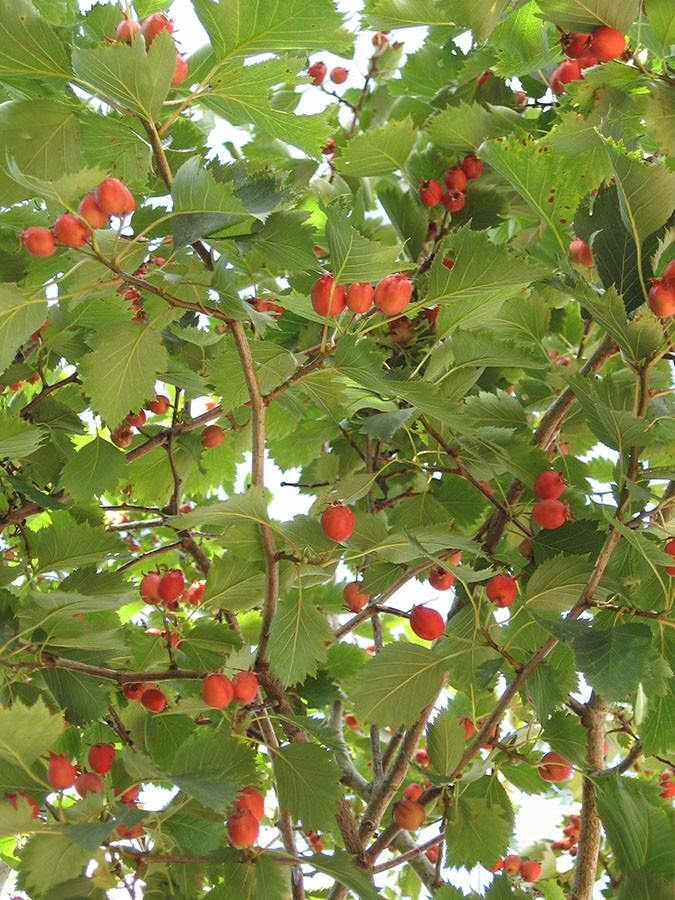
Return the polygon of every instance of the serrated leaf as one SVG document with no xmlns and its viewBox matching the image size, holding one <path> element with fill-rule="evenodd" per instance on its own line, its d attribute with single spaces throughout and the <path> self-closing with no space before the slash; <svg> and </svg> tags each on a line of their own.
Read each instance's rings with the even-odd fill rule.
<svg viewBox="0 0 675 900">
<path fill-rule="evenodd" d="M 490 35 L 508 5 L 508 0 L 477 0 L 469 5 L 461 0 L 450 0 L 447 4 L 448 13 L 452 18 L 454 22 L 458 22 L 472 31 L 477 41 L 482 42 Z"/>
<path fill-rule="evenodd" d="M 142 408 L 147 398 L 155 396 L 155 378 L 167 365 L 167 355 L 160 332 L 156 329 L 145 325 L 130 323 L 121 323 L 110 325 L 92 338 L 93 352 L 84 356 L 80 365 L 80 372 L 85 390 L 91 398 L 92 407 L 111 428 L 116 428 L 130 411 Z"/>
<path fill-rule="evenodd" d="M 60 483 L 68 495 L 75 500 L 85 500 L 113 489 L 118 480 L 124 475 L 126 467 L 125 455 L 112 443 L 97 437 L 80 449 L 75 456 L 70 459 L 61 472 Z"/>
<path fill-rule="evenodd" d="M 417 133 L 410 120 L 406 119 L 399 121 L 393 121 L 380 128 L 372 128 L 350 140 L 335 162 L 336 170 L 348 176 L 361 177 L 371 177 L 389 174 L 403 169 L 416 141 Z"/>
<path fill-rule="evenodd" d="M 636 0 L 631 0 L 618 4 L 610 0 L 593 0 L 592 4 L 584 0 L 539 0 L 539 6 L 542 12 L 547 19 L 568 30 L 588 32 L 601 25 L 605 25 L 615 28 L 625 34 L 636 17 L 639 13 L 640 3 Z"/>
<path fill-rule="evenodd" d="M 446 829 L 446 864 L 450 866 L 464 866 L 470 868 L 480 863 L 489 868 L 504 853 L 508 846 L 512 828 L 503 809 L 497 805 L 489 805 L 486 799 L 460 797 L 451 810 Z"/>
<path fill-rule="evenodd" d="M 110 558 L 120 552 L 120 544 L 115 536 L 85 524 L 77 524 L 66 513 L 55 513 L 52 517 L 52 527 L 40 530 L 34 538 L 34 552 L 38 561 L 37 572 L 46 572 L 99 563 L 103 558 Z"/>
<path fill-rule="evenodd" d="M 454 24 L 444 8 L 439 7 L 433 0 L 375 0 L 369 5 L 368 20 L 372 27 L 383 29 L 388 29 L 410 27 L 421 25 L 450 25 Z"/>
<path fill-rule="evenodd" d="M 0 802 L 0 839 L 21 834 L 29 834 L 42 828 L 43 824 L 42 820 L 33 817 L 33 808 L 21 794 L 14 794 L 14 802 L 16 808 L 5 798 L 4 802 Z"/>
<path fill-rule="evenodd" d="M 270 667 L 285 687 L 302 681 L 307 675 L 315 675 L 319 664 L 325 662 L 327 654 L 326 643 L 333 638 L 333 632 L 324 615 L 300 595 L 296 598 L 287 598 L 279 604 L 271 625 L 269 644 Z"/>
<path fill-rule="evenodd" d="M 367 662 L 351 682 L 351 696 L 354 702 L 356 716 L 359 721 L 395 727 L 413 725 L 424 706 L 432 700 L 440 688 L 445 667 L 445 661 L 428 648 L 416 644 L 396 643 L 388 645 L 373 659 Z"/>
<path fill-rule="evenodd" d="M 225 225 L 235 217 L 245 215 L 245 210 L 240 201 L 233 193 L 234 186 L 232 182 L 222 184 L 217 182 L 212 174 L 203 165 L 199 157 L 193 157 L 181 166 L 176 173 L 171 189 L 174 207 L 172 226 L 174 240 L 178 246 L 183 246 Z"/>
<path fill-rule="evenodd" d="M 64 46 L 46 20 L 37 13 L 35 7 L 26 0 L 0 0 L 0 79 L 14 79 L 22 76 L 30 78 L 69 78 L 71 74 Z"/>
<path fill-rule="evenodd" d="M 50 896 L 50 890 L 80 874 L 91 858 L 90 850 L 70 840 L 62 833 L 52 831 L 48 834 L 41 834 L 33 836 L 22 850 L 22 864 L 18 883 L 21 888 L 43 897 Z"/>
<path fill-rule="evenodd" d="M 110 688 L 109 684 L 85 674 L 64 669 L 47 669 L 41 675 L 60 708 L 64 711 L 70 722 L 83 724 L 104 716 L 106 713 L 110 698 Z M 78 638 L 76 642 L 78 649 L 82 646 L 87 648 L 87 641 Z M 46 646 L 59 646 L 59 642 L 52 643 L 48 641 Z M 109 639 L 105 637 L 105 646 L 109 646 Z"/>
<path fill-rule="evenodd" d="M 376 900 L 381 897 L 381 893 L 372 884 L 367 874 L 355 865 L 355 858 L 344 852 L 336 849 L 330 854 L 317 854 L 307 857 L 302 857 L 303 864 L 307 864 L 317 871 L 325 874 L 349 888 L 355 895 L 365 900 Z"/>
<path fill-rule="evenodd" d="M 675 735 L 675 678 L 669 678 L 666 683 L 666 688 L 663 694 L 659 696 L 650 695 L 648 700 L 647 711 L 640 728 L 640 736 L 646 753 L 651 755 L 660 754 L 667 754 L 671 752 L 675 743 L 673 736 Z M 667 629 L 663 635 L 663 649 L 664 659 L 675 673 L 675 638 L 672 634 L 672 629 Z"/>
<path fill-rule="evenodd" d="M 486 140 L 495 136 L 495 122 L 486 108 L 482 104 L 461 102 L 457 105 L 448 107 L 435 115 L 431 120 L 428 127 L 429 138 L 439 146 L 451 152 L 460 152 L 472 153 Z"/>
<path fill-rule="evenodd" d="M 450 711 L 443 709 L 429 727 L 427 734 L 427 750 L 431 766 L 439 775 L 452 776 L 465 748 L 465 734 L 464 727 Z"/>
<path fill-rule="evenodd" d="M 204 608 L 222 608 L 234 611 L 245 611 L 263 603 L 266 579 L 264 569 L 254 561 L 240 559 L 230 552 L 213 560 L 206 581 L 203 602 Z"/>
<path fill-rule="evenodd" d="M 341 796 L 341 790 L 339 786 L 340 772 L 323 749 L 313 744 L 293 744 L 282 748 L 273 754 L 273 767 L 277 785 L 280 810 L 288 810 L 293 818 L 302 822 L 304 828 L 329 831 L 333 826 L 337 802 Z"/>
<path fill-rule="evenodd" d="M 56 745 L 63 728 L 63 717 L 50 712 L 41 698 L 28 708 L 18 701 L 10 708 L 0 708 L 0 759 L 12 764 L 24 770 Z M 31 779 L 35 777 L 29 773 Z"/>
<path fill-rule="evenodd" d="M 530 611 L 539 614 L 561 613 L 570 609 L 577 602 L 594 566 L 588 559 L 572 556 L 560 556 L 540 564 L 527 582 L 524 598 L 524 602 Z"/>
<path fill-rule="evenodd" d="M 170 769 L 181 746 L 193 733 L 195 729 L 194 723 L 190 717 L 181 715 L 167 716 L 152 715 L 146 718 L 144 731 L 145 743 L 148 752 L 156 764 L 163 769 Z"/>
<path fill-rule="evenodd" d="M 645 625 L 626 624 L 618 625 L 606 630 L 595 628 L 584 629 L 573 641 L 577 665 L 590 685 L 608 701 L 619 700 L 636 691 L 639 683 L 647 678 L 658 657 L 653 646 L 650 629 Z"/>
<path fill-rule="evenodd" d="M 254 247 L 264 261 L 265 266 L 274 274 L 283 274 L 302 270 L 311 271 L 317 263 L 313 250 L 315 229 L 305 222 L 309 214 L 303 210 L 291 210 L 272 213 L 259 230 L 254 232 Z"/>
<path fill-rule="evenodd" d="M 46 430 L 34 426 L 19 417 L 10 417 L 3 410 L 0 414 L 0 458 L 15 457 L 21 458 L 31 455 L 42 445 L 49 435 Z"/>
<path fill-rule="evenodd" d="M 13 361 L 17 351 L 23 342 L 46 321 L 47 303 L 43 296 L 24 297 L 13 285 L 0 285 L 0 372 L 4 371 Z"/>
<path fill-rule="evenodd" d="M 383 187 L 379 192 L 379 200 L 393 225 L 399 237 L 406 245 L 406 250 L 412 260 L 416 260 L 422 252 L 428 228 L 428 217 L 417 201 L 408 193 L 404 193 L 398 189 Z"/>
<path fill-rule="evenodd" d="M 618 151 L 608 144 L 607 146 L 614 172 L 622 219 L 626 228 L 632 235 L 637 246 L 641 247 L 646 238 L 655 232 L 671 218 L 675 200 L 675 175 L 664 165 L 647 165 Z"/>
<path fill-rule="evenodd" d="M 246 493 L 234 495 L 225 501 L 196 507 L 193 511 L 182 516 L 177 524 L 181 524 L 181 528 L 192 528 L 203 525 L 215 525 L 222 527 L 245 523 L 261 524 L 267 522 L 267 510 L 263 495 L 258 491 L 252 489 Z"/>
<path fill-rule="evenodd" d="M 347 285 L 353 282 L 372 282 L 396 271 L 396 261 L 402 249 L 400 245 L 386 245 L 367 239 L 357 232 L 344 213 L 329 209 L 327 216 L 326 236 L 330 252 L 332 273 L 336 281 Z"/>
</svg>

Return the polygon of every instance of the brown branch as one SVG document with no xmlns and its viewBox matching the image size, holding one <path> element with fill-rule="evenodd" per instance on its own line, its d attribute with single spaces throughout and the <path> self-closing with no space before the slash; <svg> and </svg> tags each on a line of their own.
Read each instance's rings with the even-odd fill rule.
<svg viewBox="0 0 675 900">
<path fill-rule="evenodd" d="M 304 365 L 297 368 L 295 372 L 279 385 L 263 396 L 263 402 L 267 406 L 283 393 L 295 384 L 317 369 L 323 366 L 328 354 L 320 352 L 317 357 Z"/>
<path fill-rule="evenodd" d="M 55 391 L 69 384 L 80 384 L 78 373 L 74 373 L 60 381 L 50 385 L 45 385 L 42 389 L 26 406 L 22 408 L 19 414 L 22 419 L 30 420 L 32 410 L 46 397 Z"/>
<path fill-rule="evenodd" d="M 169 671 L 149 672 L 123 672 L 108 668 L 93 665 L 53 655 L 23 641 L 15 642 L 23 649 L 33 652 L 38 656 L 33 667 L 38 669 L 49 668 L 56 668 L 65 669 L 109 681 L 113 681 L 121 686 L 128 683 L 137 683 L 167 681 L 172 680 L 202 680 L 209 672 L 175 669 Z"/>
</svg>

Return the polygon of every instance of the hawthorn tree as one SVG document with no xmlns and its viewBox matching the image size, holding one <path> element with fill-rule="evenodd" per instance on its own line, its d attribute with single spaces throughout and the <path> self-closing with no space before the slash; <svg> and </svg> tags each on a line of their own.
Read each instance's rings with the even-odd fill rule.
<svg viewBox="0 0 675 900">
<path fill-rule="evenodd" d="M 191 0 L 205 43 L 185 58 L 188 25 L 165 17 L 162 0 L 79 8 L 76 0 L 0 0 L 0 420 L 2 567 L 0 571 L 0 827 L 2 859 L 17 874 L 18 896 L 33 898 L 301 898 L 469 896 L 450 883 L 451 869 L 483 867 L 488 898 L 663 900 L 672 896 L 675 700 L 672 361 L 675 270 L 672 222 L 673 21 L 668 0 L 502 0 L 367 0 L 355 26 L 328 0 Z M 526 795 L 542 795 L 575 812 L 530 849 L 514 843 L 514 809 Z M 309 513 L 271 517 L 268 460 L 312 503 Z M 417 50 L 407 48 L 411 26 L 427 26 Z M 228 140 L 209 150 L 214 124 Z"/>
</svg>

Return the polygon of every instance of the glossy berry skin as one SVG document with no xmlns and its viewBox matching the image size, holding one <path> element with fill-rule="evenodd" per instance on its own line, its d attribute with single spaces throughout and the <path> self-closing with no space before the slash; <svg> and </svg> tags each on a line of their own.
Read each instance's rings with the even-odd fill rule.
<svg viewBox="0 0 675 900">
<path fill-rule="evenodd" d="M 123 694 L 126 699 L 133 701 L 140 700 L 144 692 L 144 687 L 142 683 L 126 683 L 123 687 Z"/>
<path fill-rule="evenodd" d="M 407 800 L 415 801 L 422 795 L 423 791 L 423 786 L 417 783 L 412 783 L 405 788 L 403 792 L 403 798 Z"/>
<path fill-rule="evenodd" d="M 376 286 L 373 299 L 375 307 L 387 315 L 392 316 L 398 315 L 408 306 L 412 293 L 412 284 L 406 275 L 401 272 L 384 277 Z"/>
<path fill-rule="evenodd" d="M 445 626 L 443 618 L 437 611 L 421 606 L 416 606 L 411 610 L 410 619 L 410 626 L 412 630 L 416 635 L 424 640 L 432 641 L 437 639 L 443 634 Z"/>
<path fill-rule="evenodd" d="M 675 276 L 655 280 L 648 294 L 648 304 L 651 311 L 656 315 L 662 318 L 670 317 L 675 314 Z"/>
<path fill-rule="evenodd" d="M 251 786 L 246 786 L 239 793 L 235 801 L 235 813 L 244 810 L 248 810 L 255 818 L 259 822 L 264 816 L 264 800 L 260 793 Z"/>
<path fill-rule="evenodd" d="M 474 180 L 480 177 L 483 171 L 483 163 L 474 154 L 469 154 L 462 159 L 459 164 L 466 176 L 468 180 Z"/>
<path fill-rule="evenodd" d="M 489 601 L 499 608 L 510 607 L 514 602 L 517 588 L 516 581 L 509 575 L 502 574 L 492 577 L 486 584 L 486 594 Z"/>
<path fill-rule="evenodd" d="M 162 575 L 157 589 L 160 599 L 165 602 L 169 602 L 176 601 L 182 594 L 185 588 L 185 582 L 183 574 L 180 569 L 171 569 Z"/>
<path fill-rule="evenodd" d="M 541 864 L 535 860 L 528 860 L 521 865 L 520 875 L 523 881 L 529 882 L 533 882 L 537 881 L 541 873 Z"/>
<path fill-rule="evenodd" d="M 164 395 L 157 395 L 154 400 L 148 401 L 146 405 L 149 411 L 159 415 L 164 414 L 167 412 L 171 405 L 169 398 Z"/>
<path fill-rule="evenodd" d="M 258 680 L 255 674 L 249 671 L 236 673 L 232 678 L 233 698 L 236 703 L 243 704 L 249 703 L 256 697 L 258 689 Z"/>
<path fill-rule="evenodd" d="M 346 303 L 346 295 L 344 286 L 339 284 L 334 284 L 334 277 L 328 273 L 324 273 L 314 284 L 311 290 L 311 302 L 314 310 L 319 316 L 338 315 L 345 309 Z"/>
<path fill-rule="evenodd" d="M 136 806 L 140 791 L 140 785 L 134 785 L 126 790 L 118 789 L 114 789 L 114 796 L 124 805 L 132 808 Z"/>
<path fill-rule="evenodd" d="M 459 164 L 446 171 L 443 177 L 443 181 L 447 190 L 463 192 L 467 185 L 467 176 L 460 164 Z"/>
<path fill-rule="evenodd" d="M 436 590 L 442 591 L 450 589 L 454 581 L 454 575 L 451 573 L 446 571 L 440 567 L 434 567 L 429 574 L 429 585 Z"/>
<path fill-rule="evenodd" d="M 25 249 L 32 255 L 38 257 L 47 257 L 53 255 L 56 250 L 56 241 L 53 233 L 49 228 L 38 226 L 33 226 L 24 230 L 20 236 L 20 240 Z"/>
<path fill-rule="evenodd" d="M 100 775 L 105 774 L 109 772 L 116 754 L 115 749 L 112 745 L 104 743 L 99 743 L 89 748 L 88 755 L 88 763 L 92 771 Z"/>
<path fill-rule="evenodd" d="M 587 268 L 591 268 L 595 266 L 591 253 L 589 245 L 584 241 L 580 239 L 576 239 L 569 243 L 569 254 L 571 261 L 577 265 Z"/>
<path fill-rule="evenodd" d="M 341 84 L 345 82 L 348 76 L 348 71 L 343 67 L 334 67 L 330 72 L 330 80 L 335 84 Z"/>
<path fill-rule="evenodd" d="M 538 770 L 542 779 L 548 782 L 561 782 L 567 780 L 570 776 L 572 772 L 572 764 L 567 761 L 554 751 L 550 751 L 543 756 Z"/>
<path fill-rule="evenodd" d="M 322 61 L 318 61 L 309 66 L 308 71 L 309 76 L 312 78 L 312 84 L 319 87 L 323 82 L 327 73 L 327 67 Z"/>
<path fill-rule="evenodd" d="M 218 673 L 212 673 L 205 678 L 202 682 L 201 691 L 202 698 L 208 706 L 222 709 L 230 703 L 234 695 L 232 684 L 226 676 Z"/>
<path fill-rule="evenodd" d="M 95 201 L 103 212 L 107 215 L 122 217 L 134 211 L 136 202 L 128 189 L 119 179 L 109 177 L 99 184 L 94 192 Z"/>
<path fill-rule="evenodd" d="M 83 197 L 78 207 L 78 214 L 90 227 L 95 229 L 104 227 L 108 218 L 96 201 L 94 192 L 91 192 Z"/>
<path fill-rule="evenodd" d="M 324 533 L 330 540 L 338 543 L 347 540 L 353 532 L 355 521 L 354 513 L 347 507 L 342 504 L 335 504 L 328 507 L 323 513 L 321 517 L 321 526 Z"/>
<path fill-rule="evenodd" d="M 184 600 L 193 606 L 198 606 L 202 603 L 204 594 L 205 584 L 202 580 L 199 582 L 193 582 L 187 590 Z"/>
<path fill-rule="evenodd" d="M 534 506 L 532 513 L 533 520 L 543 529 L 552 530 L 562 526 L 565 522 L 570 520 L 569 509 L 567 505 L 556 499 L 546 499 L 541 501 Z"/>
<path fill-rule="evenodd" d="M 439 855 L 439 849 L 437 845 L 431 847 L 424 852 L 428 860 L 433 864 L 437 862 Z"/>
<path fill-rule="evenodd" d="M 220 445 L 223 441 L 225 437 L 225 433 L 221 426 L 214 424 L 204 428 L 201 434 L 200 442 L 203 448 L 214 448 Z"/>
<path fill-rule="evenodd" d="M 620 56 L 624 53 L 626 45 L 624 36 L 618 30 L 605 26 L 600 26 L 591 32 L 588 43 L 589 55 L 593 57 L 600 62 L 607 62 Z"/>
<path fill-rule="evenodd" d="M 145 40 L 146 48 L 149 48 L 152 43 L 155 39 L 162 31 L 166 31 L 170 34 L 173 34 L 174 26 L 170 19 L 162 13 L 155 13 L 144 20 L 141 26 L 141 31 Z"/>
<path fill-rule="evenodd" d="M 514 854 L 512 854 L 505 857 L 503 861 L 503 870 L 509 875 L 515 875 L 519 873 L 522 866 L 522 862 L 520 857 Z"/>
<path fill-rule="evenodd" d="M 437 181 L 430 179 L 426 179 L 421 182 L 418 192 L 419 199 L 424 206 L 433 207 L 440 203 L 443 193 L 443 188 Z"/>
<path fill-rule="evenodd" d="M 346 294 L 346 306 L 353 314 L 362 314 L 370 310 L 373 304 L 374 288 L 370 283 L 357 283 L 350 284 Z"/>
<path fill-rule="evenodd" d="M 188 64 L 183 54 L 177 53 L 174 71 L 170 84 L 171 87 L 177 87 L 184 81 L 188 73 Z"/>
<path fill-rule="evenodd" d="M 403 799 L 394 804 L 393 809 L 393 818 L 396 825 L 405 830 L 412 831 L 417 830 L 423 823 L 426 817 L 424 808 L 417 801 Z"/>
<path fill-rule="evenodd" d="M 143 693 L 141 697 L 141 704 L 147 709 L 152 712 L 159 713 L 167 706 L 167 699 L 164 693 L 160 690 L 156 688 L 148 688 Z"/>
<path fill-rule="evenodd" d="M 99 774 L 91 772 L 83 772 L 76 776 L 75 785 L 75 789 L 78 795 L 82 798 L 86 797 L 88 793 L 103 793 L 103 783 Z"/>
<path fill-rule="evenodd" d="M 49 783 L 54 790 L 59 791 L 72 787 L 75 783 L 76 777 L 76 771 L 74 767 L 63 754 L 58 754 L 50 753 L 47 775 Z"/>
<path fill-rule="evenodd" d="M 54 223 L 53 232 L 56 239 L 59 243 L 74 249 L 78 249 L 85 245 L 91 236 L 91 231 L 75 214 L 65 213 L 57 218 Z"/>
<path fill-rule="evenodd" d="M 131 19 L 127 16 L 118 24 L 115 33 L 115 40 L 119 42 L 131 43 L 132 39 L 141 32 L 141 26 L 139 22 Z"/>
<path fill-rule="evenodd" d="M 442 205 L 449 213 L 457 212 L 464 208 L 466 201 L 466 196 L 460 191 L 452 190 L 442 196 Z"/>
<path fill-rule="evenodd" d="M 148 572 L 141 580 L 139 586 L 139 592 L 143 600 L 147 603 L 161 603 L 161 598 L 159 592 L 159 587 L 162 577 L 159 572 Z"/>
<path fill-rule="evenodd" d="M 565 59 L 552 74 L 550 82 L 551 89 L 557 96 L 565 92 L 565 85 L 582 78 L 580 61 L 576 59 Z"/>
<path fill-rule="evenodd" d="M 568 58 L 578 59 L 589 55 L 589 33 L 568 32 L 562 35 L 560 41 L 561 46 L 563 51 Z"/>
<path fill-rule="evenodd" d="M 232 845 L 237 848 L 243 848 L 251 846 L 256 842 L 259 832 L 259 823 L 255 816 L 246 808 L 234 813 L 228 818 L 226 827 L 229 840 Z"/>
<path fill-rule="evenodd" d="M 343 598 L 348 609 L 353 612 L 357 613 L 366 606 L 370 599 L 370 595 L 363 593 L 359 590 L 360 586 L 360 582 L 354 581 L 346 584 L 343 589 Z"/>
<path fill-rule="evenodd" d="M 550 470 L 540 473 L 535 479 L 533 485 L 533 491 L 536 497 L 541 500 L 552 499 L 558 499 L 563 492 L 566 484 L 562 476 L 556 470 Z"/>
</svg>

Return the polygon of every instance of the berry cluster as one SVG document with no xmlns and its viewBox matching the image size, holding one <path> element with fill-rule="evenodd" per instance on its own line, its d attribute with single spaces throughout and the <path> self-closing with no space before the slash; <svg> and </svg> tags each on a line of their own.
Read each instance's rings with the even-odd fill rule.
<svg viewBox="0 0 675 900">
<path fill-rule="evenodd" d="M 454 576 L 451 572 L 447 572 L 442 566 L 435 566 L 430 571 L 428 581 L 431 587 L 437 590 L 442 591 L 449 590 L 452 586 L 454 582 Z M 459 565 L 462 555 L 462 550 L 455 550 L 444 558 L 449 564 L 455 566 Z"/>
<path fill-rule="evenodd" d="M 550 530 L 558 528 L 571 519 L 569 506 L 558 499 L 562 494 L 566 483 L 561 475 L 552 469 L 539 474 L 535 479 L 532 490 L 539 501 L 533 508 L 532 517 L 536 524 L 545 529 Z"/>
<path fill-rule="evenodd" d="M 199 606 L 202 602 L 204 591 L 204 581 L 196 581 L 186 588 L 184 574 L 178 569 L 170 569 L 162 574 L 158 571 L 152 571 L 143 576 L 139 584 L 139 592 L 141 597 L 146 603 L 163 607 L 172 612 L 177 610 L 179 601 L 194 606 Z"/>
<path fill-rule="evenodd" d="M 173 35 L 174 27 L 172 22 L 164 13 L 155 13 L 146 18 L 142 24 L 126 15 L 116 28 L 115 37 L 117 42 L 130 44 L 135 37 L 142 35 L 147 50 L 155 39 L 162 31 L 166 31 L 169 35 Z M 173 75 L 170 84 L 172 88 L 181 84 L 187 76 L 188 66 L 184 56 L 176 49 L 176 61 Z"/>
<path fill-rule="evenodd" d="M 344 84 L 348 76 L 348 70 L 342 66 L 338 66 L 331 69 L 329 74 L 326 64 L 322 61 L 317 61 L 310 65 L 307 71 L 312 80 L 312 84 L 318 87 L 323 85 L 327 74 L 331 82 L 336 85 Z"/>
<path fill-rule="evenodd" d="M 133 428 L 140 428 L 145 424 L 147 417 L 145 410 L 142 409 L 137 412 L 131 412 L 127 415 L 123 424 L 114 429 L 111 433 L 111 441 L 117 446 L 122 449 L 130 448 L 134 433 Z M 166 413 L 171 406 L 170 399 L 166 396 L 160 394 L 146 404 L 148 410 L 157 415 L 162 415 Z"/>
<path fill-rule="evenodd" d="M 233 701 L 238 704 L 243 705 L 250 703 L 255 697 L 258 691 L 258 681 L 256 675 L 249 671 L 242 671 L 233 676 L 232 680 L 221 674 L 216 672 L 209 675 L 202 681 L 201 694 L 206 705 L 216 709 L 223 709 Z"/>
<path fill-rule="evenodd" d="M 442 178 L 446 191 L 440 183 L 432 179 L 423 179 L 417 192 L 423 205 L 429 208 L 442 205 L 446 211 L 453 213 L 459 211 L 465 206 L 466 200 L 465 191 L 468 181 L 479 178 L 483 170 L 483 164 L 474 154 L 466 156 L 458 163 L 446 171 Z M 431 227 L 432 223 L 430 223 L 430 234 L 433 230 L 432 238 L 437 230 Z M 431 239 L 428 232 L 427 240 Z"/>
<path fill-rule="evenodd" d="M 541 873 L 541 864 L 535 860 L 529 860 L 523 861 L 519 855 L 511 854 L 499 859 L 489 870 L 493 872 L 504 871 L 507 875 L 514 876 L 519 876 L 520 880 L 524 882 L 533 882 L 537 881 Z"/>
<path fill-rule="evenodd" d="M 338 316 L 346 308 L 355 314 L 363 314 L 369 311 L 373 305 L 384 314 L 391 316 L 397 315 L 409 304 L 412 293 L 412 284 L 405 273 L 396 273 L 382 278 L 374 288 L 370 283 L 353 283 L 348 290 L 342 284 L 336 284 L 332 275 L 325 272 L 313 285 L 311 291 L 311 301 L 314 311 L 321 316 Z"/>
<path fill-rule="evenodd" d="M 263 798 L 257 790 L 250 786 L 245 786 L 239 793 L 235 801 L 233 810 L 227 818 L 226 826 L 229 840 L 232 845 L 237 848 L 243 848 L 251 846 L 256 842 L 259 832 L 259 824 L 264 816 L 264 803 Z"/>
<path fill-rule="evenodd" d="M 573 857 L 577 852 L 577 845 L 579 837 L 581 825 L 581 818 L 579 815 L 571 814 L 563 830 L 566 837 L 562 840 L 552 842 L 551 846 L 553 850 L 568 851 Z"/>
<path fill-rule="evenodd" d="M 648 304 L 652 312 L 659 317 L 664 318 L 675 315 L 675 260 L 671 260 L 666 266 L 660 279 L 652 279 L 652 286 L 648 295 Z"/>
<path fill-rule="evenodd" d="M 675 798 L 675 773 L 671 770 L 664 770 L 660 775 L 659 779 L 661 791 L 660 795 L 662 799 L 667 800 Z"/>
<path fill-rule="evenodd" d="M 124 184 L 118 179 L 109 177 L 99 184 L 94 191 L 84 197 L 78 207 L 78 214 L 64 213 L 55 220 L 52 228 L 32 226 L 22 231 L 20 237 L 21 243 L 30 254 L 37 257 L 49 257 L 55 253 L 58 243 L 76 250 L 82 247 L 90 240 L 92 228 L 102 228 L 109 216 L 124 217 L 135 210 L 134 198 Z"/>
<path fill-rule="evenodd" d="M 600 26 L 589 33 L 563 32 L 560 41 L 561 46 L 568 59 L 563 60 L 551 76 L 550 85 L 554 94 L 559 95 L 565 91 L 565 85 L 581 79 L 583 70 L 589 67 L 620 57 L 626 49 L 625 38 L 618 30 L 605 26 Z"/>
</svg>

